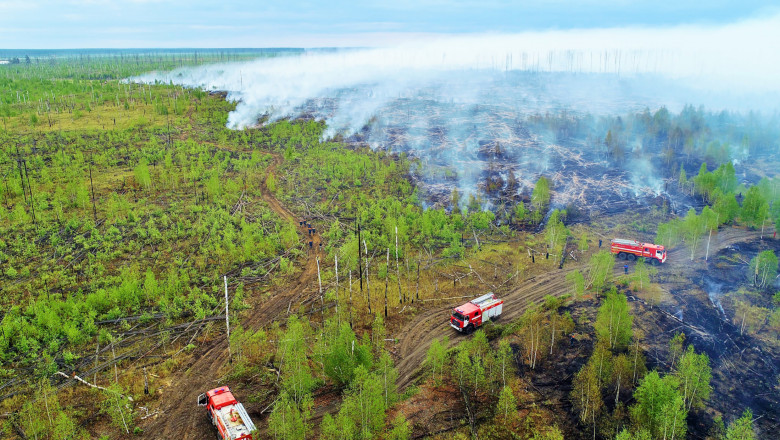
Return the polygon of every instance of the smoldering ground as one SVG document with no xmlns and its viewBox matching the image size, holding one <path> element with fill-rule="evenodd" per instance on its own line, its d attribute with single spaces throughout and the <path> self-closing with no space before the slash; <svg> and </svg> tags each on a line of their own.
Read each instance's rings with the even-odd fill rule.
<svg viewBox="0 0 780 440">
<path fill-rule="evenodd" d="M 238 102 L 227 123 L 230 128 L 241 129 L 265 121 L 308 116 L 327 121 L 327 137 L 336 136 L 394 152 L 408 152 L 420 160 L 420 181 L 441 192 L 457 187 L 463 194 L 485 194 L 484 173 L 492 169 L 505 183 L 512 172 L 519 183 L 517 191 L 527 191 L 540 175 L 556 176 L 554 197 L 561 204 L 572 202 L 599 203 L 596 194 L 607 188 L 625 200 L 657 194 L 663 190 L 663 173 L 658 170 L 659 149 L 647 148 L 617 165 L 606 157 L 603 138 L 607 130 L 598 124 L 599 117 L 662 108 L 678 113 L 687 103 L 713 110 L 774 112 L 780 95 L 780 84 L 773 79 L 780 76 L 780 15 L 720 26 L 679 26 L 671 28 L 624 28 L 537 32 L 508 35 L 474 35 L 445 37 L 385 48 L 306 52 L 302 55 L 272 58 L 243 63 L 212 65 L 146 74 L 131 80 L 145 82 L 160 81 L 227 92 L 228 99 Z M 578 131 L 560 131 L 559 124 L 533 124 L 534 117 L 552 114 L 563 121 L 576 119 Z M 437 167 L 447 167 L 457 178 L 441 180 L 425 171 Z M 486 158 L 483 151 L 488 144 L 501 151 L 500 157 Z"/>
</svg>

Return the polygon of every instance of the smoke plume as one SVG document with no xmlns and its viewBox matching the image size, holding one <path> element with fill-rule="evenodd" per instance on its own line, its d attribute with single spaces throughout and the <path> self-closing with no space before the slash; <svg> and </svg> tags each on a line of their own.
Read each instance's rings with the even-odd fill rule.
<svg viewBox="0 0 780 440">
<path fill-rule="evenodd" d="M 616 198 L 661 192 L 662 184 L 649 156 L 639 156 L 625 162 L 623 170 L 614 170 L 604 159 L 601 143 L 568 138 L 564 132 L 530 122 L 549 114 L 595 122 L 601 116 L 665 107 L 674 112 L 689 104 L 714 110 L 745 111 L 752 110 L 775 111 L 780 95 L 780 16 L 718 26 L 681 26 L 670 28 L 625 28 L 532 32 L 518 34 L 449 36 L 384 48 L 308 51 L 301 55 L 150 73 L 131 80 L 143 82 L 159 81 L 228 92 L 228 99 L 238 102 L 227 123 L 234 130 L 256 125 L 261 116 L 273 120 L 304 115 L 325 119 L 328 127 L 327 136 L 338 134 L 388 151 L 408 152 L 421 161 L 419 176 L 432 194 L 446 195 L 451 181 L 436 178 L 430 171 L 443 167 L 455 173 L 458 187 L 464 194 L 485 192 L 484 179 L 491 174 L 505 182 L 512 172 L 523 191 L 543 174 L 553 177 L 559 204 L 589 197 L 588 184 L 603 186 L 607 178 Z"/>
</svg>

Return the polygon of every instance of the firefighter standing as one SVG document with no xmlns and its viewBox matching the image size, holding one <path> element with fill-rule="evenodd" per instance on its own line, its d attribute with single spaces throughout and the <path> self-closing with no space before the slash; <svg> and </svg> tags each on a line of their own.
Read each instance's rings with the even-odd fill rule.
<svg viewBox="0 0 780 440">
<path fill-rule="evenodd" d="M 629 266 L 626 264 L 625 263 L 623 267 L 624 269 L 624 273 L 627 274 L 628 274 Z"/>
</svg>

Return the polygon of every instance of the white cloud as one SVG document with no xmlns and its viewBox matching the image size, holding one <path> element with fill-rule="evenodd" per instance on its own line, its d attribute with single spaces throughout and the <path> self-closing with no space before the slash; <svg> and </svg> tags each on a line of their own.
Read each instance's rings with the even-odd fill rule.
<svg viewBox="0 0 780 440">
<path fill-rule="evenodd" d="M 37 5 L 35 3 L 31 2 L 16 0 L 7 0 L 3 1 L 0 1 L 0 12 L 9 13 L 9 12 L 20 11 L 28 10 L 37 8 Z"/>
</svg>

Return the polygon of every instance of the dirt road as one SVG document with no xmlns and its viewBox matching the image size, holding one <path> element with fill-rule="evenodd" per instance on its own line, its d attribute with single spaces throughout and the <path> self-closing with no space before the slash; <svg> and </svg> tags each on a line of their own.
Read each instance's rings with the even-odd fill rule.
<svg viewBox="0 0 780 440">
<path fill-rule="evenodd" d="M 427 350 L 434 339 L 449 336 L 450 347 L 455 345 L 465 337 L 459 334 L 446 324 L 452 305 L 447 305 L 423 311 L 412 319 L 399 333 L 401 337 L 399 351 L 401 359 L 397 364 L 399 375 L 398 387 L 403 388 L 410 384 L 419 368 L 424 361 Z M 548 295 L 562 295 L 570 291 L 569 283 L 566 279 L 566 275 L 575 270 L 584 270 L 587 265 L 583 262 L 568 265 L 561 269 L 553 269 L 548 272 L 525 280 L 504 292 L 496 292 L 504 301 L 504 311 L 501 320 L 507 322 L 521 316 L 531 305 L 540 303 Z M 681 244 L 669 252 L 667 263 L 659 267 L 659 271 L 673 271 L 691 272 L 694 267 L 705 264 L 706 238 L 695 254 L 694 261 L 690 262 L 690 250 Z M 744 229 L 728 227 L 713 235 L 710 245 L 710 257 L 722 249 L 738 243 L 758 239 L 761 231 L 749 231 Z M 622 273 L 622 263 L 615 266 L 614 275 L 618 276 Z"/>
<path fill-rule="evenodd" d="M 213 429 L 202 412 L 195 407 L 196 398 L 199 393 L 219 385 L 219 372 L 227 361 L 227 344 L 223 337 L 198 348 L 189 364 L 182 366 L 173 383 L 165 389 L 160 415 L 144 427 L 148 438 L 163 439 L 201 439 L 213 436 Z M 398 386 L 403 389 L 412 382 L 424 360 L 428 347 L 434 339 L 449 335 L 451 347 L 463 339 L 446 324 L 451 304 L 423 310 L 408 322 L 399 333 L 400 338 L 397 352 L 400 356 L 397 366 L 399 374 Z M 313 239 L 315 249 L 307 254 L 301 273 L 282 288 L 275 289 L 267 299 L 256 301 L 249 316 L 243 323 L 245 328 L 258 329 L 286 311 L 291 303 L 297 304 L 316 294 L 316 251 L 321 238 L 318 234 Z M 565 275 L 575 270 L 585 268 L 585 262 L 577 262 L 560 269 L 555 269 L 528 279 L 496 293 L 505 300 L 503 321 L 508 322 L 520 316 L 530 305 L 540 303 L 546 295 L 562 295 L 570 289 Z M 690 263 L 690 250 L 681 246 L 669 252 L 669 261 L 658 270 L 686 271 L 698 264 L 702 264 L 706 248 L 706 239 L 695 255 L 695 261 Z M 713 236 L 710 245 L 710 255 L 733 244 L 758 238 L 759 232 L 735 228 L 726 228 Z M 262 196 L 272 210 L 284 219 L 297 223 L 296 216 L 278 201 L 264 186 Z M 334 412 L 338 409 L 337 398 L 325 406 L 314 409 L 316 420 L 327 412 Z M 281 161 L 280 156 L 274 156 L 274 162 L 267 170 L 273 174 Z M 306 241 L 310 240 L 307 227 L 301 226 L 299 231 Z M 615 276 L 621 273 L 621 265 L 616 265 Z"/>
<path fill-rule="evenodd" d="M 171 384 L 163 390 L 164 397 L 161 401 L 160 414 L 144 426 L 145 438 L 156 439 L 198 440 L 206 438 L 213 438 L 215 434 L 214 428 L 208 421 L 203 410 L 196 407 L 196 399 L 199 394 L 209 389 L 219 386 L 220 372 L 228 360 L 228 351 L 227 342 L 224 337 L 220 337 L 197 348 L 188 364 L 180 366 Z M 297 304 L 316 292 L 317 265 L 316 258 L 321 238 L 319 234 L 310 237 L 308 227 L 299 225 L 294 214 L 282 205 L 266 187 L 263 182 L 262 193 L 263 199 L 276 214 L 288 221 L 292 221 L 299 226 L 299 232 L 306 242 L 314 241 L 313 249 L 306 254 L 305 261 L 299 261 L 299 266 L 303 264 L 303 271 L 283 287 L 275 288 L 266 299 L 248 298 L 254 303 L 249 315 L 242 323 L 244 328 L 256 330 L 270 323 L 272 319 L 287 311 L 291 302 Z M 281 157 L 274 154 L 274 161 L 267 170 L 267 174 L 274 173 L 281 162 Z"/>
</svg>

